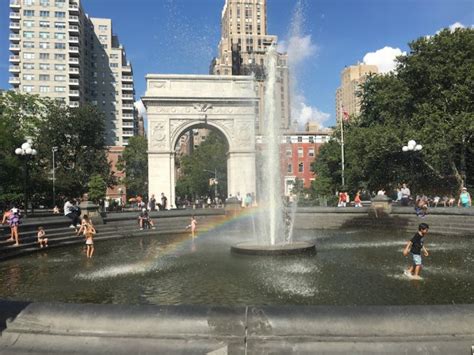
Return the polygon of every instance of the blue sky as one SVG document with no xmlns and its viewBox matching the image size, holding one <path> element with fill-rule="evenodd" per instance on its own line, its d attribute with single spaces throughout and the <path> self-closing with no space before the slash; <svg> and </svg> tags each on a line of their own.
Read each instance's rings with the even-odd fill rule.
<svg viewBox="0 0 474 355">
<path fill-rule="evenodd" d="M 474 25 L 474 1 L 469 0 L 268 0 L 268 33 L 277 35 L 288 46 L 292 32 L 297 44 L 295 76 L 294 81 L 299 104 L 305 107 L 305 116 L 322 121 L 326 127 L 335 123 L 335 91 L 339 84 L 341 70 L 347 65 L 351 65 L 363 60 L 366 54 L 387 47 L 408 51 L 407 43 L 421 36 L 430 35 L 443 28 L 458 23 L 468 27 Z M 211 59 L 216 55 L 220 32 L 220 18 L 224 0 L 82 0 L 84 9 L 91 17 L 107 17 L 113 20 L 114 31 L 119 37 L 133 66 L 137 98 L 145 91 L 145 74 L 150 73 L 172 73 L 207 74 Z M 0 0 L 0 88 L 8 89 L 8 26 L 9 0 Z M 296 8 L 301 15 L 297 32 L 291 30 Z M 376 60 L 387 60 L 387 51 L 376 53 Z"/>
</svg>

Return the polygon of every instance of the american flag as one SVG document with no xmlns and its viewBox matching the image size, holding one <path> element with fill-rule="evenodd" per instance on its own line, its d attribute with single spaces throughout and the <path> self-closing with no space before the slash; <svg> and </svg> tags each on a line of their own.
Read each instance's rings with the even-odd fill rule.
<svg viewBox="0 0 474 355">
<path fill-rule="evenodd" d="M 345 107 L 341 105 L 342 115 L 344 121 L 348 121 L 349 119 L 349 113 L 343 108 Z"/>
</svg>

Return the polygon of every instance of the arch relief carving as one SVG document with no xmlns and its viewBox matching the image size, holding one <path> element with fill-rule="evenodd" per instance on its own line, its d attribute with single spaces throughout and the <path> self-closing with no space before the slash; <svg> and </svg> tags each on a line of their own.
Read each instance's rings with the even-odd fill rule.
<svg viewBox="0 0 474 355">
<path fill-rule="evenodd" d="M 166 140 L 167 136 L 166 131 L 166 121 L 162 120 L 158 121 L 156 121 L 151 123 L 151 131 L 150 144 L 151 148 L 164 148 L 166 145 Z"/>
</svg>

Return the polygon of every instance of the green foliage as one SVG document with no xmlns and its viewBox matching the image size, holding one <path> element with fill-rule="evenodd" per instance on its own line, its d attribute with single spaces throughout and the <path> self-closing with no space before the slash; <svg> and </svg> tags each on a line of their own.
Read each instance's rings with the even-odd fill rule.
<svg viewBox="0 0 474 355">
<path fill-rule="evenodd" d="M 177 196 L 197 197 L 214 194 L 214 186 L 209 186 L 209 179 L 214 177 L 214 171 L 217 172 L 218 183 L 217 187 L 219 195 L 226 196 L 227 192 L 227 159 L 226 155 L 228 148 L 226 140 L 223 136 L 216 132 L 212 131 L 204 142 L 197 147 L 190 155 L 182 157 L 179 162 L 181 175 L 176 184 L 176 190 Z"/>
<path fill-rule="evenodd" d="M 474 110 L 474 29 L 457 29 L 453 32 L 445 30 L 429 38 L 424 37 L 410 43 L 411 52 L 406 56 L 399 57 L 396 73 L 371 76 L 363 86 L 361 113 L 357 119 L 345 124 L 346 188 L 353 192 L 361 187 L 374 191 L 384 187 L 388 192 L 402 182 L 408 182 L 414 192 L 437 193 L 455 193 L 463 184 L 474 185 Z M 315 167 L 318 177 L 313 187 L 321 192 L 336 191 L 340 186 L 340 167 L 335 164 L 340 161 L 340 145 L 338 139 L 340 132 L 336 130 L 333 141 L 322 148 Z M 401 147 L 412 138 L 424 146 L 421 152 L 402 152 Z"/>
<path fill-rule="evenodd" d="M 117 168 L 125 172 L 125 176 L 122 181 L 127 188 L 127 192 L 129 196 L 146 196 L 148 193 L 147 187 L 148 175 L 148 158 L 147 151 L 148 147 L 146 138 L 141 136 L 130 137 L 128 147 L 127 145 L 117 164 Z"/>
<path fill-rule="evenodd" d="M 97 203 L 100 199 L 104 199 L 106 194 L 107 185 L 105 181 L 101 175 L 97 174 L 93 175 L 93 177 L 92 175 L 88 184 L 88 191 L 89 199 Z"/>
</svg>

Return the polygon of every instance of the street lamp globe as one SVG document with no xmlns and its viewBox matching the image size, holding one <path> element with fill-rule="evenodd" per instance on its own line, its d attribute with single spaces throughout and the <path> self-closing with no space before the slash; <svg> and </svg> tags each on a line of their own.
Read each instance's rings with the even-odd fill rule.
<svg viewBox="0 0 474 355">
<path fill-rule="evenodd" d="M 422 145 L 418 144 L 417 144 L 414 149 L 415 151 L 419 151 L 422 150 Z"/>
<path fill-rule="evenodd" d="M 21 149 L 25 150 L 26 151 L 27 149 L 31 149 L 31 147 L 30 143 L 26 142 L 21 145 Z"/>
<path fill-rule="evenodd" d="M 17 155 L 22 155 L 23 151 L 22 148 L 16 148 L 15 153 Z"/>
<path fill-rule="evenodd" d="M 403 146 L 402 149 L 403 152 L 407 152 L 409 149 L 409 147 L 407 146 Z"/>
<path fill-rule="evenodd" d="M 409 150 L 413 150 L 414 149 L 416 145 L 416 141 L 415 140 L 411 140 L 408 142 L 408 146 Z"/>
</svg>

